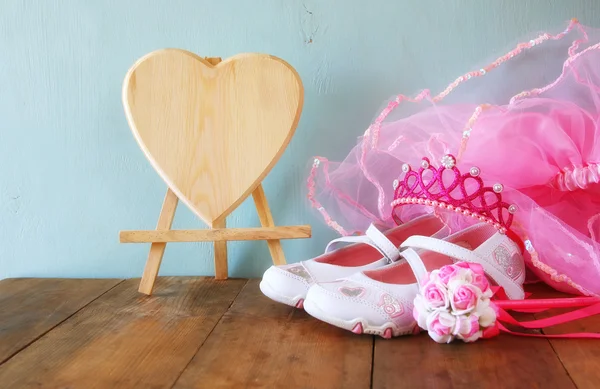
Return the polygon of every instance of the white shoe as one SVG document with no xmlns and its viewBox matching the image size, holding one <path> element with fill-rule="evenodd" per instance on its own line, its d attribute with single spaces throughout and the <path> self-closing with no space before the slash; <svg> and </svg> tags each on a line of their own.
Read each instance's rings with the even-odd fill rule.
<svg viewBox="0 0 600 389">
<path fill-rule="evenodd" d="M 376 269 L 396 261 L 401 257 L 398 247 L 403 241 L 415 234 L 443 238 L 449 234 L 449 228 L 436 217 L 431 215 L 425 215 L 382 233 L 375 226 L 371 225 L 365 235 L 344 237 L 333 240 L 327 246 L 324 254 L 318 257 L 298 263 L 279 266 L 272 266 L 264 273 L 260 286 L 261 292 L 272 300 L 302 309 L 308 290 L 314 283 L 331 281 L 352 275 L 357 272 Z M 351 245 L 337 249 L 333 248 L 340 243 L 349 243 Z"/>
<path fill-rule="evenodd" d="M 399 261 L 375 270 L 363 271 L 334 282 L 320 282 L 311 287 L 304 302 L 304 309 L 312 316 L 323 321 L 358 334 L 375 334 L 387 338 L 419 332 L 419 327 L 413 317 L 413 302 L 419 291 L 417 280 L 423 280 L 427 273 L 446 265 L 461 261 L 480 264 L 491 283 L 502 286 L 510 299 L 524 299 L 523 283 L 525 278 L 525 267 L 523 258 L 517 245 L 505 235 L 486 223 L 482 223 L 471 227 L 450 236 L 443 240 L 421 236 L 412 236 L 401 244 L 401 253 L 405 261 Z"/>
</svg>

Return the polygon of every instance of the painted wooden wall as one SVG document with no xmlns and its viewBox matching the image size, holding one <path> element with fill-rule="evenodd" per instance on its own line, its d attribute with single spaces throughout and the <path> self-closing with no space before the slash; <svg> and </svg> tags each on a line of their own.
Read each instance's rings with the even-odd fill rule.
<svg viewBox="0 0 600 389">
<path fill-rule="evenodd" d="M 241 52 L 267 52 L 284 58 L 298 70 L 306 87 L 305 108 L 296 136 L 278 164 L 264 182 L 277 224 L 312 223 L 314 239 L 283 243 L 290 263 L 318 254 L 335 235 L 306 204 L 304 182 L 314 154 L 341 159 L 364 130 L 384 100 L 396 92 L 411 93 L 426 86 L 436 90 L 475 63 L 496 54 L 518 39 L 540 30 L 561 28 L 573 16 L 586 24 L 599 27 L 600 3 L 596 0 L 513 0 L 491 1 L 449 0 L 416 1 L 402 0 L 220 0 L 62 0 L 58 1 L 0 0 L 0 278 L 23 276 L 100 277 L 129 277 L 140 276 L 149 246 L 118 244 L 119 229 L 149 229 L 154 227 L 166 187 L 138 148 L 128 128 L 120 100 L 122 79 L 132 63 L 147 52 L 164 47 L 180 47 L 205 56 L 228 56 Z M 213 273 L 211 244 L 189 244 L 168 245 L 161 275 L 209 275 Z M 230 269 L 232 276 L 259 276 L 271 264 L 265 242 L 236 242 L 230 244 Z M 228 219 L 228 226 L 257 226 L 259 221 L 250 199 Z M 199 228 L 203 226 L 185 207 L 179 207 L 174 228 Z"/>
</svg>

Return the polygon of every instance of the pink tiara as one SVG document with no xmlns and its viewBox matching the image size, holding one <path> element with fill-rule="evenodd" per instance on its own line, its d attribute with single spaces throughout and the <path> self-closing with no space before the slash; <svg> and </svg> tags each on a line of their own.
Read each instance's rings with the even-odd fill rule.
<svg viewBox="0 0 600 389">
<path fill-rule="evenodd" d="M 402 169 L 404 180 L 394 180 L 394 199 L 392 203 L 393 217 L 397 224 L 402 222 L 394 211 L 398 207 L 410 204 L 419 204 L 452 211 L 491 224 L 502 233 L 509 231 L 513 220 L 513 215 L 517 210 L 516 205 L 507 204 L 502 199 L 503 184 L 497 183 L 490 187 L 486 187 L 480 176 L 480 168 L 472 167 L 467 174 L 462 174 L 456 166 L 456 158 L 452 155 L 445 155 L 441 161 L 441 166 L 437 169 L 432 166 L 428 158 L 423 158 L 418 171 L 413 170 L 409 164 L 403 164 Z M 454 179 L 447 187 L 444 183 L 443 178 L 445 170 L 454 172 Z M 467 191 L 467 182 L 472 179 L 476 184 L 474 190 Z M 431 173 L 431 177 L 423 176 L 429 172 Z"/>
</svg>

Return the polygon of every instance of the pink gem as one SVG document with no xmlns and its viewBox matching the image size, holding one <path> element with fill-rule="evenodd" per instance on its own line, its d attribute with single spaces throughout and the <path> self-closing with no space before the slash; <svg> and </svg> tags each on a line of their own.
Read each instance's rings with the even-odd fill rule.
<svg viewBox="0 0 600 389">
<path fill-rule="evenodd" d="M 385 339 L 391 339 L 392 337 L 392 330 L 391 328 L 387 328 L 384 332 L 382 336 Z"/>
<path fill-rule="evenodd" d="M 353 333 L 358 334 L 362 334 L 363 332 L 363 327 L 361 323 L 360 322 L 356 324 L 352 330 Z"/>
</svg>

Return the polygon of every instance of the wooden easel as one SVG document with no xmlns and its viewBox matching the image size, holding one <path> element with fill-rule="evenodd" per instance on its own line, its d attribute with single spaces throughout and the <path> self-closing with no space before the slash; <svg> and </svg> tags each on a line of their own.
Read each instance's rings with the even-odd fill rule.
<svg viewBox="0 0 600 389">
<path fill-rule="evenodd" d="M 201 58 L 183 50 L 169 49 L 151 53 L 138 61 L 130 70 L 124 82 L 123 99 L 129 124 L 140 146 L 154 167 L 169 185 L 155 230 L 120 231 L 120 243 L 152 243 L 138 291 L 150 295 L 153 290 L 167 242 L 214 241 L 215 279 L 228 278 L 227 253 L 227 240 L 266 240 L 274 264 L 279 265 L 287 263 L 279 239 L 310 238 L 311 226 L 275 226 L 261 182 L 286 148 L 296 127 L 302 107 L 302 85 L 296 72 L 286 63 L 275 57 L 257 54 L 247 54 L 230 58 L 222 70 L 215 66 L 221 63 L 221 58 Z M 247 176 L 225 171 L 221 165 L 196 166 L 197 160 L 203 161 L 188 142 L 180 140 L 181 135 L 198 142 L 197 148 L 211 142 L 222 149 L 220 155 L 208 147 L 208 158 L 222 158 L 224 154 L 233 155 L 241 149 L 232 150 L 219 137 L 230 137 L 224 140 L 238 145 L 241 128 L 247 124 L 253 130 L 252 125 L 271 125 L 267 118 L 280 127 L 289 122 L 290 129 L 277 127 L 271 130 L 256 129 L 256 137 L 250 137 L 248 147 L 256 146 L 267 153 L 277 151 L 264 167 L 252 165 L 265 154 L 257 154 L 240 167 L 252 174 L 260 173 L 243 193 L 234 193 L 237 181 Z M 251 192 L 262 228 L 226 228 L 226 218 Z M 177 205 L 181 198 L 210 228 L 205 230 L 171 230 Z M 235 98 L 242 94 L 248 105 L 244 106 L 228 100 L 227 89 L 237 87 L 233 83 L 244 82 L 243 88 L 235 90 Z M 208 186 L 198 186 L 199 177 L 205 173 L 214 180 L 210 183 L 225 188 L 213 196 Z M 221 133 L 207 124 L 218 120 L 229 125 L 230 132 Z M 274 86 L 266 92 L 261 90 L 265 77 L 274 79 Z M 181 118 L 171 111 L 182 110 L 191 114 Z M 207 102 L 204 94 L 213 94 L 215 99 Z M 277 133 L 282 141 L 279 150 L 276 137 Z M 180 151 L 191 157 L 179 159 Z M 263 116 L 254 113 L 266 108 Z M 195 173 L 182 176 L 181 171 Z M 289 90 L 278 90 L 280 84 Z M 263 102 L 263 108 L 252 104 Z M 225 103 L 233 103 L 229 111 Z M 293 97 L 299 98 L 295 107 Z M 239 177 L 234 180 L 229 174 Z"/>
</svg>

